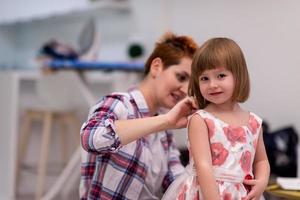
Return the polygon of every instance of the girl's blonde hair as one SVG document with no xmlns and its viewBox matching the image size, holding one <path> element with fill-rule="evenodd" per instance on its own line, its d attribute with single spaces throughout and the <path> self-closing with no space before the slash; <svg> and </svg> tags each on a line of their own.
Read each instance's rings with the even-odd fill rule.
<svg viewBox="0 0 300 200">
<path fill-rule="evenodd" d="M 238 45 L 232 40 L 228 38 L 212 38 L 204 43 L 196 52 L 193 59 L 191 76 L 189 84 L 188 93 L 191 96 L 197 97 L 196 98 L 200 109 L 205 108 L 210 102 L 204 99 L 200 92 L 199 81 L 199 77 L 205 70 L 209 70 L 214 69 L 218 67 L 224 67 L 232 73 L 235 80 L 235 87 L 232 98 L 233 101 L 244 102 L 248 99 L 250 91 L 250 80 L 245 59 L 242 51 Z"/>
</svg>

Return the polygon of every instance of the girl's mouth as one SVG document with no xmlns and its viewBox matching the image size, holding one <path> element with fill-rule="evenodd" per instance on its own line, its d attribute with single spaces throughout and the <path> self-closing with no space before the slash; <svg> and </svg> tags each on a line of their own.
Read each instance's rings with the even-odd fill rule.
<svg viewBox="0 0 300 200">
<path fill-rule="evenodd" d="M 223 93 L 221 92 L 212 92 L 214 93 L 210 93 L 208 94 L 212 96 L 216 96 Z"/>
</svg>

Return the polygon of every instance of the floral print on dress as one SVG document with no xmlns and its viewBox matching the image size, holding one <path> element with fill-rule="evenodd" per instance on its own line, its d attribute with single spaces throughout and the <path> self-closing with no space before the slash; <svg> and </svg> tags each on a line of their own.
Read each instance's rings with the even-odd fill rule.
<svg viewBox="0 0 300 200">
<path fill-rule="evenodd" d="M 194 177 L 193 182 L 191 186 L 188 186 L 188 184 L 184 184 L 181 188 L 177 198 L 175 199 L 178 200 L 200 200 L 199 193 L 199 191 L 197 187 L 198 186 L 196 178 L 195 179 Z M 192 196 L 186 192 L 189 191 L 187 190 L 193 191 Z"/>
<path fill-rule="evenodd" d="M 209 138 L 213 137 L 214 133 L 215 133 L 215 126 L 214 121 L 208 118 L 205 118 L 204 120 L 208 128 Z"/>
<path fill-rule="evenodd" d="M 215 165 L 219 166 L 223 164 L 226 159 L 228 155 L 228 150 L 225 148 L 224 147 L 222 143 L 212 143 L 211 146 L 212 163 L 214 165 Z"/>
<path fill-rule="evenodd" d="M 243 152 L 240 160 L 240 164 L 242 169 L 246 174 L 250 173 L 251 165 L 252 165 L 251 160 L 251 153 L 248 151 L 244 151 L 246 152 Z"/>
<path fill-rule="evenodd" d="M 178 196 L 177 200 L 185 200 L 186 198 L 186 192 L 188 188 L 189 187 L 185 184 L 181 189 L 181 190 Z"/>
<path fill-rule="evenodd" d="M 203 110 L 196 111 L 204 120 L 208 128 L 209 140 L 212 158 L 212 163 L 217 186 L 219 191 L 220 199 L 225 200 L 245 200 L 247 195 L 247 186 L 243 185 L 243 181 L 248 175 L 253 176 L 252 169 L 253 160 L 258 140 L 262 122 L 260 118 L 253 113 L 250 113 L 248 124 L 247 126 L 243 126 L 233 127 L 208 112 Z M 203 200 L 201 189 L 195 180 L 196 180 L 196 175 L 193 158 L 190 156 L 190 163 L 186 169 L 186 173 L 176 179 L 168 189 L 163 198 L 163 200 Z"/>
<path fill-rule="evenodd" d="M 231 144 L 232 146 L 236 146 L 234 145 L 238 142 L 241 143 L 245 143 L 246 141 L 246 134 L 244 128 L 242 127 L 233 128 L 233 127 L 228 126 L 223 128 L 224 133 L 226 136 L 228 140 Z"/>
<path fill-rule="evenodd" d="M 232 196 L 231 193 L 225 192 L 223 195 L 223 200 L 232 200 Z"/>
<path fill-rule="evenodd" d="M 249 122 L 249 128 L 252 133 L 252 134 L 256 134 L 257 133 L 257 129 L 261 126 L 260 125 L 259 123 L 253 115 L 250 115 Z"/>
</svg>

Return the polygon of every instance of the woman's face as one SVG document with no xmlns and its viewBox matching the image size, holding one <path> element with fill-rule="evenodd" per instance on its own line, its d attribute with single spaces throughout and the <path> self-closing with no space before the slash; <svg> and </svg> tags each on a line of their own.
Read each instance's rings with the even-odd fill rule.
<svg viewBox="0 0 300 200">
<path fill-rule="evenodd" d="M 159 106 L 162 107 L 170 109 L 171 108 L 182 99 L 187 95 L 188 88 L 188 84 L 191 73 L 191 67 L 192 59 L 185 57 L 184 56 L 179 64 L 170 66 L 164 70 L 161 71 L 156 78 L 156 94 Z"/>
</svg>

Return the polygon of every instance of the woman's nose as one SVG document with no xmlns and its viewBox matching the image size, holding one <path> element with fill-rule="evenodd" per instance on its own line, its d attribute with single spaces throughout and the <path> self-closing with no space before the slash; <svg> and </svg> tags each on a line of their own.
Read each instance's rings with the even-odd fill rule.
<svg viewBox="0 0 300 200">
<path fill-rule="evenodd" d="M 183 83 L 182 84 L 180 88 L 181 92 L 182 91 L 186 96 L 188 92 L 188 86 L 189 82 L 187 81 Z"/>
</svg>

